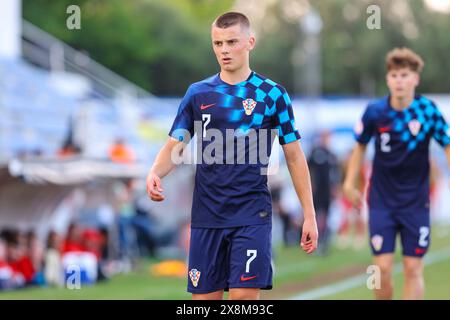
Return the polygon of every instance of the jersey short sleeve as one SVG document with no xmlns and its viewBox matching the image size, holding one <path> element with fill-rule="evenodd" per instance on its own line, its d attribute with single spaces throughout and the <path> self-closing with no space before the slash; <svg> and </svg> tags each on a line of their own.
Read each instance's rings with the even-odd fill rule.
<svg viewBox="0 0 450 320">
<path fill-rule="evenodd" d="M 436 108 L 435 111 L 435 117 L 436 117 L 434 129 L 433 134 L 433 138 L 443 147 L 445 147 L 450 144 L 450 128 L 443 116 L 441 112 Z"/>
<path fill-rule="evenodd" d="M 364 112 L 362 117 L 361 119 L 356 125 L 354 129 L 354 133 L 356 141 L 360 143 L 365 145 L 369 143 L 375 131 L 375 128 L 373 112 L 372 108 L 369 104 Z"/>
<path fill-rule="evenodd" d="M 193 101 L 192 86 L 188 88 L 188 89 L 179 106 L 178 112 L 168 135 L 180 141 L 187 142 L 193 137 L 194 133 L 194 126 L 193 105 Z"/>
<path fill-rule="evenodd" d="M 276 109 L 274 116 L 274 127 L 278 129 L 279 141 L 280 145 L 287 144 L 299 140 L 301 137 L 295 124 L 295 119 L 294 115 L 291 101 L 289 95 L 284 89 L 280 89 L 275 86 L 273 90 L 278 89 L 279 91 L 278 93 L 279 95 L 275 102 Z"/>
</svg>

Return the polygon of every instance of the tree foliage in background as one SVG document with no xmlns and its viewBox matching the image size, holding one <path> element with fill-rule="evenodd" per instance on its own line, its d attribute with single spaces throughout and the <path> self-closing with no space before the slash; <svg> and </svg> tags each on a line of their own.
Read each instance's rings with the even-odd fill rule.
<svg viewBox="0 0 450 320">
<path fill-rule="evenodd" d="M 210 24 L 215 17 L 233 8 L 234 0 L 171 0 L 167 1 L 151 0 L 38 0 L 23 0 L 24 17 L 28 20 L 76 48 L 87 52 L 95 60 L 157 95 L 182 95 L 190 83 L 198 81 L 218 71 L 218 67 L 211 49 Z M 321 44 L 323 94 L 372 95 L 386 93 L 384 60 L 387 52 L 395 46 L 409 46 L 424 57 L 426 64 L 420 88 L 421 92 L 449 92 L 447 76 L 450 72 L 450 66 L 447 62 L 450 51 L 450 16 L 430 11 L 424 5 L 422 0 L 361 0 L 355 1 L 329 0 L 313 1 L 308 3 L 318 11 L 323 21 Z M 263 23 L 278 22 L 258 34 L 256 50 L 252 54 L 252 67 L 259 72 L 283 84 L 290 92 L 294 93 L 296 72 L 292 62 L 295 48 L 301 44 L 303 39 L 298 23 L 285 19 L 281 6 L 292 1 L 309 2 L 305 0 L 270 1 L 266 15 L 272 19 L 263 19 Z M 81 7 L 82 30 L 67 30 L 66 25 L 66 7 L 75 3 Z M 382 14 L 380 30 L 368 30 L 366 23 L 368 16 L 367 7 L 372 4 L 380 5 Z"/>
<path fill-rule="evenodd" d="M 215 59 L 211 51 L 209 31 L 212 18 L 231 7 L 232 1 L 188 0 L 165 1 L 151 0 L 57 0 L 42 0 L 38 1 L 24 0 L 23 6 L 24 18 L 78 49 L 87 52 L 93 59 L 155 94 L 162 95 L 178 95 L 183 94 L 189 84 L 206 77 L 217 70 Z M 66 9 L 71 3 L 81 7 L 81 30 L 67 30 L 66 25 L 67 14 Z"/>
<path fill-rule="evenodd" d="M 431 92 L 442 93 L 449 92 L 450 87 L 445 78 L 450 71 L 450 66 L 447 62 L 450 51 L 450 16 L 443 14 L 429 11 L 424 5 L 423 0 L 398 0 L 394 1 L 374 0 L 351 1 L 331 0 L 313 2 L 321 15 L 324 22 L 322 45 L 324 93 L 353 94 L 361 93 L 366 95 L 381 94 L 386 93 L 385 78 L 385 54 L 395 47 L 407 46 L 419 53 L 424 59 L 426 64 L 419 90 L 423 92 Z M 367 11 L 368 6 L 373 4 L 381 7 L 381 30 L 369 30 L 366 25 L 367 19 L 370 15 Z"/>
</svg>

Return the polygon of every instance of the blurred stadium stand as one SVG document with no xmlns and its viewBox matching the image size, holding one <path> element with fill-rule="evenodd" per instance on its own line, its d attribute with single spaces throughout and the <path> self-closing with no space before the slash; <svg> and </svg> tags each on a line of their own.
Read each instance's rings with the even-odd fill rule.
<svg viewBox="0 0 450 320">
<path fill-rule="evenodd" d="M 0 122 L 0 152 L 4 161 L 23 152 L 46 154 L 55 154 L 57 150 L 62 144 L 65 137 L 71 116 L 78 106 L 78 101 L 76 97 L 65 94 L 52 85 L 52 80 L 49 73 L 29 65 L 23 61 L 0 61 L 0 71 L 2 75 L 0 82 L 1 90 L 1 96 L 0 111 L 2 115 Z"/>
<path fill-rule="evenodd" d="M 89 56 L 72 48 L 24 20 L 21 26 L 21 55 L 11 57 L 0 54 L 0 229 L 12 227 L 25 231 L 32 227 L 42 239 L 51 228 L 63 234 L 71 220 L 78 219 L 94 227 L 114 223 L 108 212 L 115 209 L 117 198 L 115 192 L 118 183 L 132 179 L 139 181 L 134 194 L 146 210 L 153 210 L 152 203 L 141 194 L 145 194 L 144 180 L 150 163 L 167 136 L 168 125 L 176 110 L 179 99 L 159 99 L 92 60 Z M 172 199 L 156 209 L 153 214 L 161 234 L 186 223 L 189 207 L 189 197 L 177 197 L 172 193 Z M 119 163 L 110 158 L 110 148 L 119 138 L 133 151 L 134 159 L 133 163 Z M 80 148 L 81 152 L 68 157 L 60 157 L 60 151 L 68 141 Z M 189 177 L 192 170 L 184 168 L 168 181 L 168 186 L 177 184 L 176 178 L 187 174 L 186 191 L 192 181 Z M 179 206 L 187 208 L 180 211 Z M 177 183 L 183 189 L 183 184 Z"/>
<path fill-rule="evenodd" d="M 121 138 L 135 147 L 139 147 L 141 142 L 135 129 L 142 112 L 155 104 L 157 99 L 150 94 L 95 62 L 86 55 L 72 48 L 24 20 L 22 28 L 22 45 L 23 59 L 0 60 L 1 111 L 4 116 L 0 121 L 0 149 L 3 163 L 8 158 L 25 153 L 48 155 L 54 155 L 65 139 L 70 124 L 74 121 L 74 130 L 75 138 L 82 148 L 84 157 L 101 157 L 120 132 Z"/>
</svg>

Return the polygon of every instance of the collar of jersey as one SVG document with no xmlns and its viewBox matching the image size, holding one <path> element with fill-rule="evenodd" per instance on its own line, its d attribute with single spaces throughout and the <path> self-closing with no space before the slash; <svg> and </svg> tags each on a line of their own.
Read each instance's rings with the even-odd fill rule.
<svg viewBox="0 0 450 320">
<path fill-rule="evenodd" d="M 393 111 L 397 113 L 402 113 L 413 108 L 421 98 L 420 94 L 415 94 L 414 98 L 410 105 L 407 107 L 401 110 L 394 109 L 391 104 L 390 101 L 391 95 L 388 95 L 386 98 L 386 104 L 391 111 L 391 112 Z"/>
<path fill-rule="evenodd" d="M 252 77 L 253 77 L 255 73 L 256 72 L 252 71 L 251 72 L 247 79 L 241 82 L 234 84 L 230 84 L 224 81 L 220 78 L 220 73 L 217 73 L 216 77 L 218 82 L 219 83 L 223 85 L 230 86 L 245 86 Z"/>
</svg>

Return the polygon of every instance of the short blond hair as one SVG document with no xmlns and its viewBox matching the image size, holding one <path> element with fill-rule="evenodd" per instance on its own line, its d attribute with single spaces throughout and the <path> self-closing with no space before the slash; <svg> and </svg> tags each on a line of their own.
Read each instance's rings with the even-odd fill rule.
<svg viewBox="0 0 450 320">
<path fill-rule="evenodd" d="M 411 70 L 420 74 L 422 71 L 424 66 L 424 62 L 422 58 L 416 53 L 410 49 L 402 47 L 404 48 L 396 48 L 389 52 L 386 57 L 386 67 L 387 71 L 404 68 L 408 68 Z"/>
</svg>

